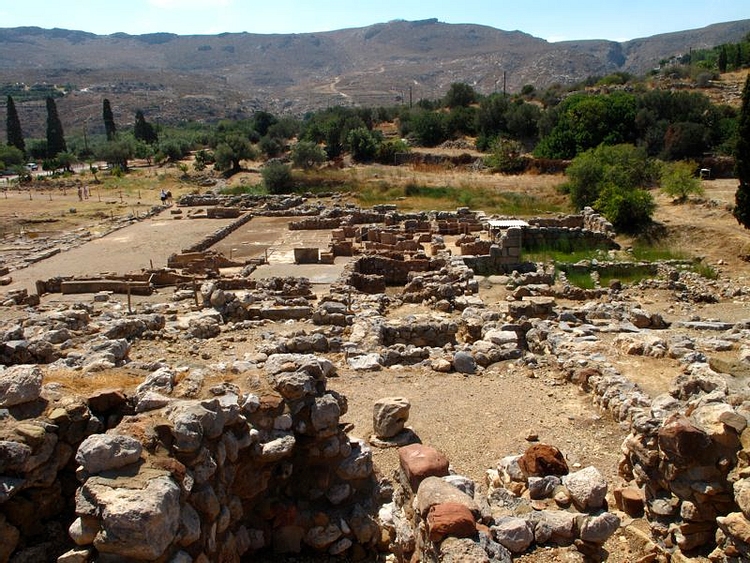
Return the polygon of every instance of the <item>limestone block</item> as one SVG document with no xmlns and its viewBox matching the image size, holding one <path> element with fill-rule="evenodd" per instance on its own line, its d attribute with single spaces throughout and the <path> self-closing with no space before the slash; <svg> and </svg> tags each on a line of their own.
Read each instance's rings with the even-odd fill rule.
<svg viewBox="0 0 750 563">
<path fill-rule="evenodd" d="M 408 399 L 401 397 L 389 397 L 377 400 L 373 408 L 373 427 L 376 437 L 383 439 L 391 438 L 403 430 L 405 424 L 408 420 L 411 405 Z"/>
<path fill-rule="evenodd" d="M 597 509 L 604 505 L 607 491 L 607 483 L 602 474 L 593 465 L 567 475 L 563 477 L 563 483 L 569 490 L 574 504 L 581 510 Z"/>
<path fill-rule="evenodd" d="M 75 457 L 76 461 L 82 466 L 87 473 L 94 474 L 104 471 L 119 468 L 136 462 L 140 457 L 142 450 L 142 446 L 138 440 L 129 436 L 106 434 L 94 434 L 85 439 L 79 447 Z"/>
<path fill-rule="evenodd" d="M 38 366 L 21 364 L 8 367 L 0 372 L 0 408 L 5 408 L 33 401 L 39 398 L 41 392 L 43 377 L 42 371 Z"/>
</svg>

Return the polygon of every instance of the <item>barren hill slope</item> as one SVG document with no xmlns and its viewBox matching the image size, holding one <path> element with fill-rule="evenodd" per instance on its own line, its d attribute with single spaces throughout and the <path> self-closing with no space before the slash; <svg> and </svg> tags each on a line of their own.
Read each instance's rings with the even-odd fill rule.
<svg viewBox="0 0 750 563">
<path fill-rule="evenodd" d="M 446 24 L 433 20 L 395 21 L 365 27 L 318 33 L 278 34 L 225 33 L 217 35 L 181 36 L 165 33 L 141 35 L 115 34 L 104 36 L 78 31 L 29 27 L 0 29 L 0 84 L 35 83 L 70 85 L 71 91 L 60 103 L 60 112 L 67 129 L 80 127 L 90 118 L 92 127 L 99 127 L 102 97 L 111 99 L 117 121 L 126 126 L 138 107 L 161 123 L 192 119 L 205 120 L 248 116 L 259 107 L 277 113 L 285 111 L 296 113 L 336 104 L 390 105 L 412 99 L 441 97 L 452 82 L 466 82 L 484 94 L 504 88 L 515 92 L 526 83 L 542 88 L 554 83 L 569 83 L 617 71 L 644 73 L 662 59 L 696 49 L 738 40 L 750 31 L 750 19 L 619 43 L 610 41 L 572 41 L 551 43 L 524 33 L 471 24 Z M 44 110 L 40 102 L 23 102 L 19 110 L 27 135 L 40 135 L 44 128 Z"/>
</svg>

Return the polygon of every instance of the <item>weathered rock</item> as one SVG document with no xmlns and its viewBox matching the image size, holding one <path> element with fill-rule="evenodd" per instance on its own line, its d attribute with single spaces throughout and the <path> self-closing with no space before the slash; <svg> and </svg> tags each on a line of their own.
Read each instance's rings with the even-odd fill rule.
<svg viewBox="0 0 750 563">
<path fill-rule="evenodd" d="M 530 499 L 543 499 L 549 497 L 561 483 L 560 477 L 553 475 L 549 475 L 542 477 L 536 477 L 530 476 L 527 483 L 529 490 Z"/>
<path fill-rule="evenodd" d="M 378 371 L 382 369 L 383 365 L 383 359 L 379 353 L 370 353 L 368 354 L 361 354 L 356 356 L 352 356 L 347 359 L 348 366 L 358 371 Z"/>
<path fill-rule="evenodd" d="M 343 460 L 336 470 L 336 474 L 342 479 L 348 480 L 357 479 L 363 479 L 371 476 L 373 471 L 372 456 L 372 450 L 363 442 L 356 440 L 351 440 L 351 450 L 348 456 Z"/>
<path fill-rule="evenodd" d="M 296 442 L 295 437 L 291 435 L 286 435 L 263 444 L 262 448 L 261 457 L 264 462 L 273 462 L 291 456 Z"/>
<path fill-rule="evenodd" d="M 533 526 L 526 519 L 515 517 L 503 517 L 498 519 L 494 525 L 490 527 L 494 539 L 499 543 L 514 553 L 522 553 L 531 545 L 534 540 Z"/>
<path fill-rule="evenodd" d="M 341 411 L 339 403 L 335 397 L 329 394 L 326 394 L 321 397 L 316 397 L 311 407 L 311 422 L 318 436 L 323 437 L 329 436 L 333 434 L 337 431 Z"/>
<path fill-rule="evenodd" d="M 658 447 L 676 466 L 686 466 L 695 461 L 699 460 L 711 441 L 708 435 L 701 429 L 696 426 L 683 416 L 676 415 L 669 418 L 658 431 Z"/>
<path fill-rule="evenodd" d="M 31 456 L 33 450 L 29 445 L 14 441 L 0 440 L 0 474 L 4 473 L 7 471 L 11 472 L 22 471 L 27 461 Z"/>
<path fill-rule="evenodd" d="M 736 481 L 733 486 L 735 501 L 746 518 L 750 519 L 750 479 L 747 478 Z"/>
<path fill-rule="evenodd" d="M 90 516 L 83 515 L 78 517 L 70 526 L 68 530 L 69 535 L 76 545 L 82 546 L 92 544 L 96 536 L 100 530 L 98 519 Z"/>
<path fill-rule="evenodd" d="M 316 526 L 309 529 L 304 538 L 305 543 L 317 550 L 323 550 L 327 548 L 342 536 L 342 530 L 336 525 L 331 523 L 326 526 Z"/>
<path fill-rule="evenodd" d="M 509 552 L 503 548 L 504 552 L 503 557 L 493 557 L 491 560 L 486 550 L 480 543 L 468 538 L 462 538 L 448 537 L 440 544 L 440 561 L 443 563 L 511 563 L 511 557 Z"/>
<path fill-rule="evenodd" d="M 424 479 L 419 485 L 416 495 L 416 508 L 424 518 L 426 517 L 431 507 L 437 505 L 446 503 L 463 505 L 477 517 L 480 513 L 479 507 L 472 497 L 461 491 L 440 477 L 430 476 Z"/>
<path fill-rule="evenodd" d="M 458 373 L 469 374 L 474 374 L 477 369 L 477 363 L 471 353 L 462 351 L 459 351 L 454 354 L 453 361 L 453 367 Z"/>
<path fill-rule="evenodd" d="M 567 475 L 563 477 L 563 483 L 570 492 L 571 497 L 576 507 L 582 510 L 598 509 L 604 505 L 607 491 L 607 482 L 599 471 L 593 465 Z"/>
<path fill-rule="evenodd" d="M 324 358 L 309 354 L 273 354 L 269 355 L 265 363 L 265 369 L 268 374 L 273 375 L 284 372 L 302 371 L 308 374 L 314 378 L 322 380 L 335 374 L 335 368 L 331 361 Z"/>
<path fill-rule="evenodd" d="M 40 396 L 42 387 L 43 375 L 42 371 L 38 366 L 32 365 L 14 365 L 0 371 L 0 408 L 5 408 L 37 400 Z"/>
<path fill-rule="evenodd" d="M 83 495 L 96 506 L 101 518 L 101 529 L 94 541 L 94 545 L 100 553 L 112 553 L 124 558 L 152 560 L 159 558 L 175 538 L 179 528 L 180 512 L 180 489 L 170 477 L 160 476 L 149 480 L 145 483 L 132 483 L 138 488 L 126 488 L 124 482 L 96 477 L 89 479 L 83 486 Z"/>
<path fill-rule="evenodd" d="M 408 419 L 411 405 L 408 399 L 401 397 L 387 397 L 379 400 L 375 402 L 373 410 L 373 425 L 375 436 L 381 439 L 386 439 L 391 438 L 403 430 L 405 424 Z"/>
<path fill-rule="evenodd" d="M 142 445 L 135 439 L 129 436 L 106 434 L 94 434 L 85 439 L 80 445 L 76 454 L 76 460 L 88 474 L 95 474 L 104 471 L 123 467 L 139 460 L 142 450 Z"/>
<path fill-rule="evenodd" d="M 64 553 L 57 558 L 56 563 L 86 563 L 91 560 L 91 556 L 93 551 L 92 549 L 79 547 L 70 550 Z"/>
<path fill-rule="evenodd" d="M 316 381 L 314 377 L 305 371 L 298 371 L 294 372 L 282 372 L 272 375 L 274 388 L 287 400 L 297 400 L 303 397 L 316 394 Z"/>
<path fill-rule="evenodd" d="M 580 527 L 580 536 L 581 540 L 598 544 L 602 544 L 618 530 L 620 523 L 620 518 L 608 511 L 598 515 L 585 518 Z"/>
<path fill-rule="evenodd" d="M 717 518 L 716 521 L 721 529 L 729 536 L 738 539 L 746 544 L 750 544 L 750 522 L 742 513 L 734 512 L 726 515 L 726 516 Z"/>
</svg>

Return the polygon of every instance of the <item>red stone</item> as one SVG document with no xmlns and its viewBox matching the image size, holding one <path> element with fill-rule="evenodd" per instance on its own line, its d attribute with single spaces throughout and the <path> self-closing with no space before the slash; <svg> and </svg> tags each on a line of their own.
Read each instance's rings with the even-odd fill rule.
<svg viewBox="0 0 750 563">
<path fill-rule="evenodd" d="M 658 432 L 658 447 L 666 459 L 673 464 L 680 467 L 686 466 L 710 456 L 711 439 L 704 431 L 693 424 L 686 418 L 678 415 L 669 418 Z"/>
<path fill-rule="evenodd" d="M 449 462 L 446 456 L 437 450 L 428 446 L 421 444 L 412 444 L 403 447 L 398 450 L 400 467 L 410 484 L 412 492 L 416 492 L 422 480 L 430 476 L 442 477 L 449 474 Z"/>
<path fill-rule="evenodd" d="M 618 508 L 630 516 L 635 517 L 639 517 L 644 514 L 645 495 L 642 489 L 633 486 L 615 488 L 613 492 L 616 504 Z"/>
<path fill-rule="evenodd" d="M 437 542 L 448 536 L 463 538 L 472 537 L 476 534 L 476 523 L 473 515 L 467 507 L 458 503 L 445 503 L 434 505 L 430 510 L 427 516 L 427 528 L 430 541 Z"/>
<path fill-rule="evenodd" d="M 533 476 L 541 477 L 549 475 L 566 475 L 569 471 L 568 467 L 563 455 L 558 449 L 553 446 L 542 444 L 536 444 L 529 447 L 517 462 L 519 466 L 526 477 Z"/>
</svg>

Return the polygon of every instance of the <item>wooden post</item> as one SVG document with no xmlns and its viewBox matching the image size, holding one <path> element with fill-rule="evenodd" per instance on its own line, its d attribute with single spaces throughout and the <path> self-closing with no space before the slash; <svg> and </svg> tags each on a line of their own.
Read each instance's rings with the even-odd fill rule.
<svg viewBox="0 0 750 563">
<path fill-rule="evenodd" d="M 127 282 L 127 293 L 128 309 L 128 313 L 131 314 L 133 313 L 131 306 L 131 284 L 129 279 Z"/>
</svg>

